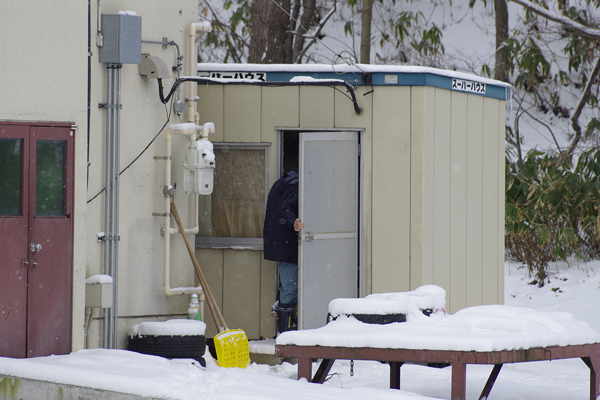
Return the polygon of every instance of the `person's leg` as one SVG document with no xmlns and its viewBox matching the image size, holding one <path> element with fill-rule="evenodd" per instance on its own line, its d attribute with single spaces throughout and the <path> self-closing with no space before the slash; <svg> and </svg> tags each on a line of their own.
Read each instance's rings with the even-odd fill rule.
<svg viewBox="0 0 600 400">
<path fill-rule="evenodd" d="M 281 285 L 281 289 L 279 295 L 279 303 L 277 309 L 277 330 L 280 333 L 293 329 L 296 319 L 295 313 L 296 309 L 296 305 L 298 297 L 297 292 L 298 266 L 295 264 L 279 262 L 279 274 Z"/>
<path fill-rule="evenodd" d="M 296 305 L 298 297 L 297 293 L 298 279 L 298 264 L 279 262 L 279 275 L 281 284 L 281 288 L 279 301 L 279 305 Z"/>
</svg>

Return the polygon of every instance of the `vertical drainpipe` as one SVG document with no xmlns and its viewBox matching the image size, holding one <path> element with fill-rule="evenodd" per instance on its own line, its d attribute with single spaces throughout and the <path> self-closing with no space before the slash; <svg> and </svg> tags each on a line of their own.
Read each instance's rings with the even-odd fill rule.
<svg viewBox="0 0 600 400">
<path fill-rule="evenodd" d="M 113 134 L 112 130 L 113 110 L 112 106 L 113 72 L 112 64 L 106 64 L 107 78 L 107 100 L 106 107 L 106 142 L 105 149 L 106 153 L 105 176 L 105 234 L 104 239 L 106 242 L 104 248 L 104 273 L 112 277 L 112 242 L 111 238 L 112 224 L 112 175 L 113 162 L 112 159 L 113 155 L 112 150 L 112 140 Z M 110 348 L 111 342 L 110 338 L 112 309 L 107 307 L 104 311 L 103 348 Z"/>
<path fill-rule="evenodd" d="M 114 163 L 114 182 L 113 197 L 114 201 L 113 210 L 113 299 L 113 305 L 112 344 L 112 348 L 117 348 L 118 288 L 118 270 L 119 248 L 120 235 L 119 228 L 119 205 L 120 183 L 120 132 L 121 90 L 121 70 L 122 64 L 116 64 L 114 69 L 115 73 L 115 90 L 113 91 L 115 111 L 114 116 Z"/>
<path fill-rule="evenodd" d="M 118 269 L 119 217 L 119 174 L 120 168 L 119 164 L 120 154 L 120 110 L 121 70 L 122 64 L 114 63 L 107 63 L 107 97 L 106 110 L 107 114 L 106 121 L 106 166 L 105 205 L 105 237 L 106 245 L 104 251 L 104 272 L 113 278 L 113 306 L 104 310 L 104 329 L 103 348 L 116 348 L 117 344 Z"/>
</svg>

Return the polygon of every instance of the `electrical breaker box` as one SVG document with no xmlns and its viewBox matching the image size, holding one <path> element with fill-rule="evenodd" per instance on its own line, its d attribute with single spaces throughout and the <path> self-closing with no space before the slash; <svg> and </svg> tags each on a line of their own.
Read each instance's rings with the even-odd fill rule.
<svg viewBox="0 0 600 400">
<path fill-rule="evenodd" d="M 107 308 L 112 307 L 113 289 L 113 283 L 86 283 L 86 299 L 85 303 L 86 307 Z"/>
<path fill-rule="evenodd" d="M 107 15 L 103 14 L 101 17 L 101 27 L 103 38 L 103 44 L 100 48 L 99 61 L 103 63 L 141 64 L 142 21 L 141 16 L 127 14 Z"/>
</svg>

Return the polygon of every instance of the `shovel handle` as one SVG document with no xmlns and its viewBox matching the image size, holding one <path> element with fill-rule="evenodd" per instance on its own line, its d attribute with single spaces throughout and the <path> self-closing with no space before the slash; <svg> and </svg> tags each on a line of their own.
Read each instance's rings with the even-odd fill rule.
<svg viewBox="0 0 600 400">
<path fill-rule="evenodd" d="M 173 217 L 174 217 L 185 243 L 201 285 L 208 301 L 209 309 L 217 327 L 220 333 L 221 331 L 228 330 L 225 321 L 213 295 L 209 287 L 192 248 L 187 238 L 179 215 L 175 203 L 172 201 L 170 206 Z"/>
</svg>

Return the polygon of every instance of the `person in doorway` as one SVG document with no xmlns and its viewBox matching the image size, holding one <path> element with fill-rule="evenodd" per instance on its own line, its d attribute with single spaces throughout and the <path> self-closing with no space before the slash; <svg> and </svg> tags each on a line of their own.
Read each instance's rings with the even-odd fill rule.
<svg viewBox="0 0 600 400">
<path fill-rule="evenodd" d="M 298 284 L 298 232 L 305 227 L 298 217 L 298 185 L 299 177 L 297 168 L 294 168 L 273 184 L 268 196 L 263 233 L 264 259 L 279 262 L 279 273 L 281 288 L 279 294 L 279 301 L 272 309 L 276 313 L 278 333 L 293 329 L 296 322 L 296 309 L 298 298 L 297 288 Z"/>
</svg>

